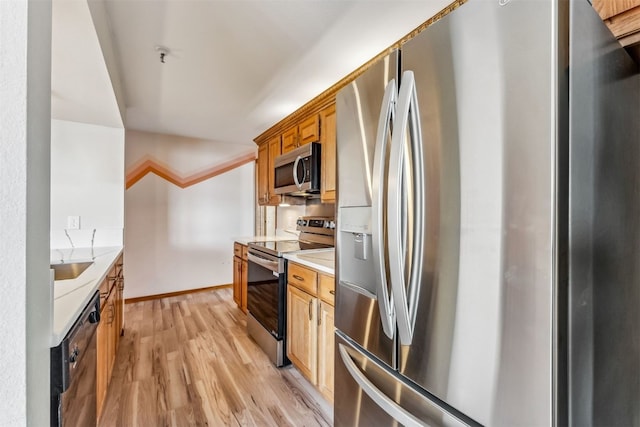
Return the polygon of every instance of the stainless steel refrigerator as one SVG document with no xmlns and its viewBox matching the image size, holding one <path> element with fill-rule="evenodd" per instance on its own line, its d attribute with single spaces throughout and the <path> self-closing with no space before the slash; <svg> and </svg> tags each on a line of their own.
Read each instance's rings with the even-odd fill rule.
<svg viewBox="0 0 640 427">
<path fill-rule="evenodd" d="M 640 83 L 637 65 L 618 44 L 587 1 L 515 0 L 470 0 L 371 67 L 337 94 L 338 211 L 335 385 L 334 421 L 337 426 L 419 425 L 553 426 L 640 425 Z"/>
</svg>

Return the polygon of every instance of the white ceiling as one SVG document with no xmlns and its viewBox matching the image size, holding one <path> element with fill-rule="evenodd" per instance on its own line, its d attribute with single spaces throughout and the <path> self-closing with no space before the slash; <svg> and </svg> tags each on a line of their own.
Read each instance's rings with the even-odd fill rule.
<svg viewBox="0 0 640 427">
<path fill-rule="evenodd" d="M 252 139 L 351 72 L 442 9 L 451 0 L 291 0 L 285 1 L 261 0 L 90 0 L 91 8 L 113 86 L 108 88 L 116 93 L 126 128 L 243 144 L 253 144 Z M 79 76 L 59 76 L 54 63 L 53 82 L 58 77 L 77 87 L 83 84 Z M 162 65 L 156 45 L 166 46 L 170 51 Z M 71 32 L 74 27 L 67 22 L 59 31 Z M 54 11 L 56 2 L 84 2 L 80 0 L 54 0 Z M 57 19 L 64 19 L 54 12 L 54 35 Z M 104 10 L 104 17 L 96 16 L 95 10 Z M 100 25 L 98 19 L 106 19 L 106 25 Z M 54 83 L 54 98 L 59 90 Z M 90 71 L 85 80 L 92 78 Z"/>
</svg>

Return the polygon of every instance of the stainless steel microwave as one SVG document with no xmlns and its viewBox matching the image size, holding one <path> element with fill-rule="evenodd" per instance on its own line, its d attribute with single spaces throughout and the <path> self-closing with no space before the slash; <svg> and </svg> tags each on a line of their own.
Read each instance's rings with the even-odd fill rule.
<svg viewBox="0 0 640 427">
<path fill-rule="evenodd" d="M 320 192 L 320 185 L 321 145 L 318 143 L 310 143 L 277 157 L 274 162 L 274 189 L 276 194 L 301 195 L 312 195 Z"/>
</svg>

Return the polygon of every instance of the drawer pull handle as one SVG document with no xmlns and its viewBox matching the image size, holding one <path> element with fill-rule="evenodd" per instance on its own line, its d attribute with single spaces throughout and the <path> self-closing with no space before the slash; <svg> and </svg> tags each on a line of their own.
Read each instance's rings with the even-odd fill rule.
<svg viewBox="0 0 640 427">
<path fill-rule="evenodd" d="M 335 296 L 335 290 L 330 290 L 329 292 L 330 294 Z"/>
<path fill-rule="evenodd" d="M 291 276 L 297 280 L 302 281 L 304 281 L 304 278 L 298 275 L 293 274 L 295 275 Z"/>
</svg>

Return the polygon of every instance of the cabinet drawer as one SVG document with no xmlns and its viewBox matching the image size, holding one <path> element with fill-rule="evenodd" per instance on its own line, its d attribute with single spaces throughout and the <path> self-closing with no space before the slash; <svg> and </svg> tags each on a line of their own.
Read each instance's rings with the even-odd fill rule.
<svg viewBox="0 0 640 427">
<path fill-rule="evenodd" d="M 319 286 L 319 290 L 318 294 L 321 299 L 329 304 L 333 306 L 335 305 L 335 280 L 333 276 L 323 274 L 319 274 L 318 277 Z"/>
<path fill-rule="evenodd" d="M 234 256 L 236 256 L 242 258 L 243 254 L 243 249 L 244 245 L 240 244 L 241 243 L 234 242 Z"/>
<path fill-rule="evenodd" d="M 288 268 L 288 283 L 308 292 L 313 295 L 317 295 L 317 272 L 294 263 L 289 263 Z"/>
</svg>

